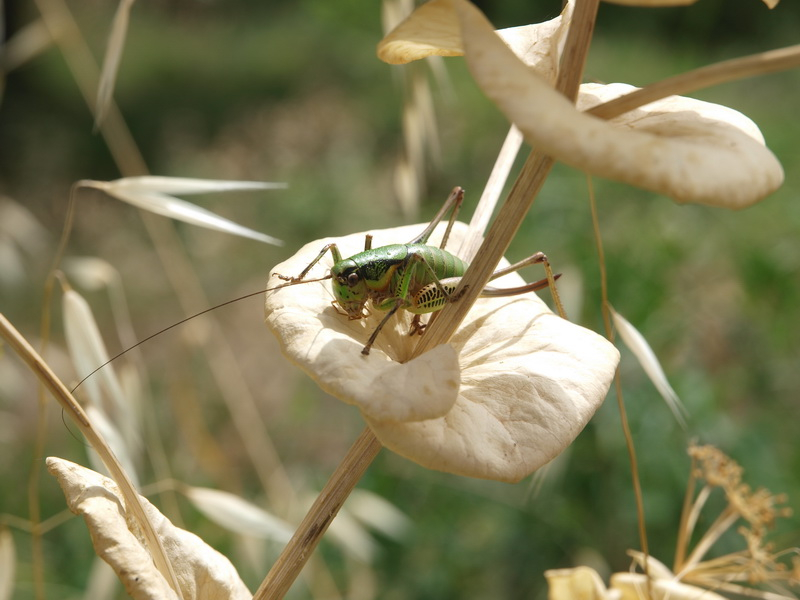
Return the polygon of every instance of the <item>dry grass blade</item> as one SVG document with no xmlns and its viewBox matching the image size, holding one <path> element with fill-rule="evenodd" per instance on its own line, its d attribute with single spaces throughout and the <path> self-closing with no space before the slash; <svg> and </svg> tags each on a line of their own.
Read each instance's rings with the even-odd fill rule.
<svg viewBox="0 0 800 600">
<path fill-rule="evenodd" d="M 68 290 L 64 293 L 63 300 L 64 323 L 68 348 L 79 378 L 82 379 L 94 371 L 97 366 L 108 362 L 109 357 L 88 303 L 76 291 Z M 102 391 L 111 400 L 110 409 L 124 414 L 126 404 L 122 387 L 112 366 L 110 365 L 97 373 L 96 383 L 94 378 L 87 379 L 84 386 L 92 404 L 100 408 L 104 405 Z"/>
<path fill-rule="evenodd" d="M 15 579 L 16 561 L 16 555 L 12 536 L 8 529 L 4 527 L 0 529 L 0 600 L 10 600 L 12 597 Z"/>
<path fill-rule="evenodd" d="M 208 488 L 186 486 L 179 489 L 198 510 L 220 526 L 237 533 L 285 543 L 292 537 L 293 529 L 289 524 L 238 496 L 227 492 Z"/>
<path fill-rule="evenodd" d="M 100 457 L 124 496 L 127 509 L 141 528 L 145 541 L 156 567 L 179 597 L 182 597 L 176 575 L 160 541 L 144 510 L 141 500 L 125 470 L 121 466 L 106 442 L 98 433 L 79 404 L 63 383 L 52 371 L 47 364 L 8 320 L 0 312 L 0 334 L 24 361 L 56 399 Z"/>
<path fill-rule="evenodd" d="M 107 49 L 103 64 L 98 88 L 95 112 L 95 127 L 98 128 L 107 115 L 110 106 L 117 75 L 128 28 L 130 13 L 134 0 L 121 0 L 113 21 Z"/>
<path fill-rule="evenodd" d="M 283 245 L 281 240 L 235 223 L 199 206 L 175 197 L 171 194 L 194 194 L 241 190 L 284 189 L 286 184 L 263 182 L 204 180 L 198 179 L 146 176 L 124 178 L 108 182 L 85 180 L 80 183 L 81 187 L 91 188 L 101 190 L 110 196 L 149 212 L 198 226 L 240 236 L 275 245 Z"/>
<path fill-rule="evenodd" d="M 137 474 L 133 456 L 126 439 L 114 423 L 100 407 L 92 406 L 87 406 L 86 411 L 87 417 L 99 434 L 106 442 L 123 469 L 128 475 L 134 487 L 138 488 L 140 483 Z M 95 471 L 102 472 L 102 464 L 98 464 L 95 455 L 90 454 L 89 458 Z"/>
<path fill-rule="evenodd" d="M 381 496 L 369 491 L 361 489 L 355 489 L 348 500 L 348 512 L 355 518 L 370 528 L 396 540 L 400 540 L 404 538 L 412 527 L 412 520 L 396 506 Z"/>
<path fill-rule="evenodd" d="M 378 547 L 376 541 L 357 519 L 356 520 L 347 508 L 340 512 L 331 524 L 326 536 L 326 540 L 334 544 L 347 555 L 365 564 L 371 564 L 378 552 Z"/>
<path fill-rule="evenodd" d="M 53 38 L 42 20 L 37 20 L 22 28 L 11 37 L 5 45 L 0 60 L 0 68 L 3 73 L 7 73 L 27 63 L 45 51 L 53 44 Z"/>
<path fill-rule="evenodd" d="M 669 383 L 657 357 L 646 340 L 638 330 L 615 310 L 611 309 L 611 314 L 616 328 L 620 336 L 639 362 L 643 369 L 658 391 L 672 412 L 676 420 L 685 431 L 686 427 L 686 409 Z"/>
</svg>

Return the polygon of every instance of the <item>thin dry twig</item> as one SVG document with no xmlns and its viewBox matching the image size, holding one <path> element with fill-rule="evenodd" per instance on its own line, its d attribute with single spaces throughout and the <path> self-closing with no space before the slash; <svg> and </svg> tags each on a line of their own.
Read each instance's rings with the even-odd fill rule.
<svg viewBox="0 0 800 600">
<path fill-rule="evenodd" d="M 724 61 L 695 69 L 648 85 L 636 91 L 588 110 L 589 114 L 606 119 L 611 119 L 631 110 L 671 95 L 681 95 L 728 82 L 800 67 L 800 45 L 788 47 Z"/>
<path fill-rule="evenodd" d="M 369 428 L 365 428 L 331 477 L 264 580 L 254 596 L 254 600 L 278 600 L 282 598 L 296 578 L 349 495 L 382 447 L 380 443 Z"/>
</svg>

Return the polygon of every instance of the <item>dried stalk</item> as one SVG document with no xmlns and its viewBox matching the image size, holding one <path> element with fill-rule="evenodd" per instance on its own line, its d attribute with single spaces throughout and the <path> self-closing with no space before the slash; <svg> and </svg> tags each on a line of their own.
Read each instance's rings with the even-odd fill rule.
<svg viewBox="0 0 800 600">
<path fill-rule="evenodd" d="M 84 410 L 62 382 L 27 341 L 0 312 L 0 334 L 31 369 L 64 409 L 101 459 L 121 491 L 128 510 L 141 528 L 144 539 L 156 567 L 176 593 L 178 599 L 183 597 L 174 571 L 159 538 L 145 512 L 139 495 L 123 468 L 104 439 L 94 428 Z"/>
<path fill-rule="evenodd" d="M 362 432 L 327 483 L 276 562 L 271 569 L 254 596 L 254 600 L 278 600 L 282 598 L 296 578 L 351 492 L 382 447 L 368 426 Z"/>
<path fill-rule="evenodd" d="M 800 44 L 784 48 L 724 61 L 689 71 L 654 83 L 616 99 L 590 109 L 588 113 L 601 118 L 610 119 L 649 103 L 671 95 L 681 95 L 723 83 L 795 68 L 800 66 Z"/>
<path fill-rule="evenodd" d="M 417 345 L 412 356 L 418 356 L 439 344 L 447 342 L 468 312 L 504 254 L 547 176 L 554 162 L 551 158 L 533 151 L 528 158 L 504 205 L 479 250 L 476 259 L 465 274 L 459 289 L 467 289 L 459 301 L 446 306 Z M 330 522 L 379 450 L 381 445 L 368 427 L 362 433 L 326 486 L 254 596 L 254 600 L 281 599 L 310 556 Z M 557 88 L 573 100 L 577 96 L 589 43 L 591 39 L 599 0 L 579 0 L 568 36 Z"/>
</svg>

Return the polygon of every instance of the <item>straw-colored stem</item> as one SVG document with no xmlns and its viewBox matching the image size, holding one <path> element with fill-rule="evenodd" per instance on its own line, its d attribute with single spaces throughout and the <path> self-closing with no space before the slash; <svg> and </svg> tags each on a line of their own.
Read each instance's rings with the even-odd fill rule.
<svg viewBox="0 0 800 600">
<path fill-rule="evenodd" d="M 459 301 L 446 306 L 417 345 L 413 356 L 417 356 L 438 345 L 447 342 L 464 319 L 485 286 L 518 230 L 554 164 L 554 159 L 535 151 L 528 157 L 507 199 L 489 230 L 484 241 L 461 281 L 455 295 L 459 297 Z M 577 95 L 589 46 L 592 36 L 599 0 L 585 0 L 576 2 L 574 16 L 568 34 L 555 88 L 574 101 Z"/>
<path fill-rule="evenodd" d="M 382 447 L 380 443 L 369 428 L 365 428 L 348 452 L 319 495 L 254 596 L 254 600 L 279 600 L 285 595 L 349 495 Z"/>
<path fill-rule="evenodd" d="M 624 403 L 619 367 L 616 368 L 614 378 L 615 391 L 620 418 L 620 422 L 628 453 L 637 512 L 637 520 L 641 549 L 645 556 L 642 566 L 645 574 L 649 574 L 649 551 L 642 489 L 638 466 L 638 459 Z M 591 177 L 587 176 L 588 191 L 594 238 L 598 260 L 601 290 L 601 309 L 606 337 L 613 342 L 614 338 L 614 332 L 611 319 L 611 305 L 609 299 L 607 273 L 604 248 L 601 234 L 595 194 Z M 647 578 L 648 596 L 650 596 L 651 579 Z"/>
<path fill-rule="evenodd" d="M 106 442 L 93 426 L 85 412 L 63 383 L 52 371 L 47 364 L 1 312 L 0 314 L 0 334 L 22 359 L 61 405 L 96 452 L 120 489 L 125 500 L 126 508 L 138 523 L 156 567 L 176 593 L 178 599 L 183 597 L 174 571 L 159 538 L 146 515 L 141 499 L 131 481 Z"/>
<path fill-rule="evenodd" d="M 458 302 L 449 304 L 443 309 L 417 345 L 411 357 L 417 356 L 449 339 L 468 312 L 498 264 L 541 188 L 554 162 L 552 158 L 533 151 L 528 158 L 497 218 L 490 229 L 475 259 L 463 278 L 460 288 L 466 290 Z M 297 576 L 337 511 L 382 446 L 368 427 L 362 433 L 334 474 L 255 595 L 254 600 L 280 600 Z M 576 97 L 594 25 L 599 0 L 579 0 L 566 44 L 557 88 L 570 98 Z"/>
<path fill-rule="evenodd" d="M 800 45 L 788 47 L 724 61 L 689 71 L 654 83 L 616 99 L 590 109 L 588 113 L 601 118 L 610 119 L 636 108 L 671 95 L 681 95 L 723 83 L 795 68 L 800 66 Z"/>
</svg>

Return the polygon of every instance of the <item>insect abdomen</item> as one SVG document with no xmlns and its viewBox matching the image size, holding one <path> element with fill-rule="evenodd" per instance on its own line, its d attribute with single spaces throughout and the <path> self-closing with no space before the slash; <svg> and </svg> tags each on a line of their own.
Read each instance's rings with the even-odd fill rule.
<svg viewBox="0 0 800 600">
<path fill-rule="evenodd" d="M 408 290 L 411 297 L 407 299 L 406 310 L 416 314 L 423 314 L 437 311 L 446 304 L 447 298 L 435 283 L 434 279 L 428 271 L 419 264 L 416 268 L 414 285 Z M 466 262 L 446 251 L 435 247 L 419 244 L 408 245 L 410 254 L 415 254 L 424 259 L 425 263 L 429 266 L 440 282 L 446 279 L 461 277 L 468 266 Z M 442 285 L 447 293 L 452 293 L 457 285 L 457 283 L 449 282 Z"/>
<path fill-rule="evenodd" d="M 453 277 L 461 277 L 468 266 L 468 264 L 456 256 L 447 251 L 435 247 L 422 244 L 408 244 L 409 254 L 416 254 L 422 257 L 440 280 Z M 433 282 L 433 279 L 425 269 L 417 269 L 417 281 L 420 287 Z"/>
</svg>

